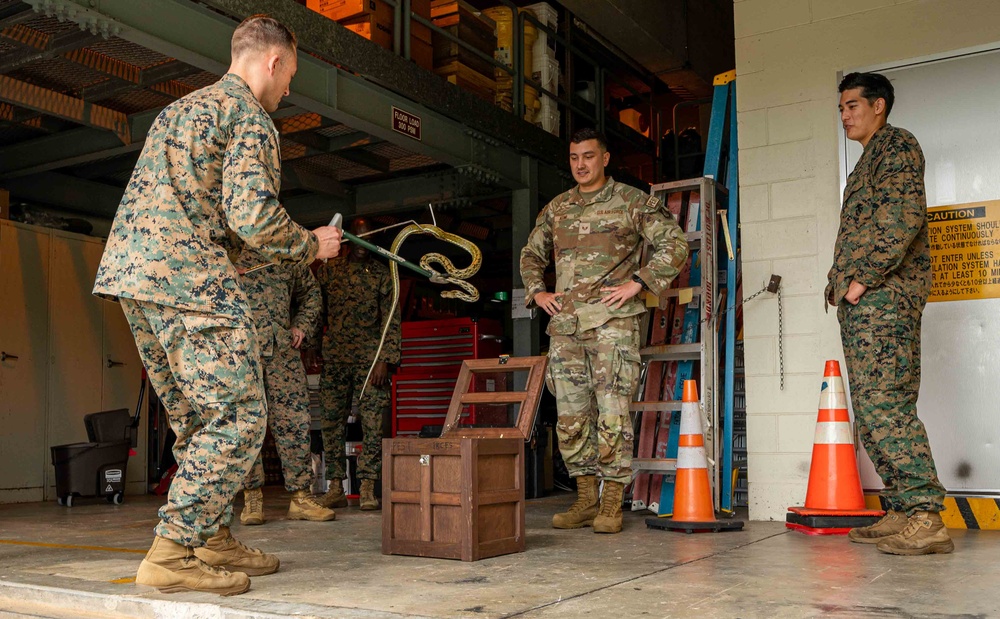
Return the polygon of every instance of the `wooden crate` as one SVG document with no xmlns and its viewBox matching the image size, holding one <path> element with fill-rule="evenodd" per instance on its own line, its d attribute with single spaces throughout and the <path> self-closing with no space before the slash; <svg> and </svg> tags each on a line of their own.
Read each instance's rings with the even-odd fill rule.
<svg viewBox="0 0 1000 619">
<path fill-rule="evenodd" d="M 485 558 L 524 551 L 524 438 L 486 438 L 466 436 L 453 438 L 427 439 L 411 438 L 383 439 L 383 553 L 473 561 Z"/>
<path fill-rule="evenodd" d="M 382 498 L 383 554 L 390 554 L 455 559 L 470 561 L 523 551 L 525 547 L 524 501 L 524 445 L 531 433 L 544 379 L 546 357 L 505 358 L 468 360 L 463 363 L 441 438 L 396 438 L 383 440 Z M 518 419 L 512 428 L 463 428 L 459 425 L 463 406 L 490 403 L 519 404 Z M 529 370 L 525 391 L 469 392 L 474 374 Z"/>
</svg>

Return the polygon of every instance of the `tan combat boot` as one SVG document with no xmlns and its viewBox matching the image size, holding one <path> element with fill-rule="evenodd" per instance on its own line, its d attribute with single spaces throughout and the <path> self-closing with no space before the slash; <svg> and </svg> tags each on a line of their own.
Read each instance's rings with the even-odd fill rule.
<svg viewBox="0 0 1000 619">
<path fill-rule="evenodd" d="M 864 527 L 853 528 L 848 532 L 848 537 L 852 542 L 868 544 L 876 544 L 883 539 L 902 532 L 908 522 L 905 513 L 892 510 L 887 510 L 885 514 L 879 521 L 872 525 Z"/>
<path fill-rule="evenodd" d="M 228 527 L 220 527 L 218 533 L 206 541 L 205 545 L 194 550 L 195 555 L 210 566 L 224 568 L 234 572 L 241 572 L 250 576 L 257 576 L 270 574 L 275 572 L 279 569 L 280 561 L 275 555 L 265 553 L 258 549 L 248 547 L 234 538 L 231 534 Z"/>
<path fill-rule="evenodd" d="M 319 503 L 311 494 L 308 490 L 298 490 L 293 493 L 287 515 L 288 520 L 327 521 L 335 520 L 336 516 L 335 512 Z"/>
<path fill-rule="evenodd" d="M 348 500 L 343 490 L 343 480 L 338 478 L 330 480 L 329 490 L 316 501 L 324 507 L 331 508 L 342 508 L 348 506 Z"/>
<path fill-rule="evenodd" d="M 232 573 L 220 568 L 209 566 L 195 555 L 191 549 L 170 540 L 157 536 L 139 567 L 135 580 L 137 584 L 155 587 L 162 593 L 171 593 L 183 591 L 196 591 L 212 593 L 226 596 L 244 593 L 250 588 L 250 580 L 246 573 Z"/>
<path fill-rule="evenodd" d="M 622 531 L 623 523 L 622 506 L 624 483 L 605 480 L 598 513 L 593 522 L 594 533 L 618 533 Z"/>
<path fill-rule="evenodd" d="M 361 479 L 360 498 L 360 509 L 366 511 L 379 510 L 379 503 L 375 495 L 375 480 L 369 479 Z"/>
<path fill-rule="evenodd" d="M 555 514 L 552 521 L 552 527 L 559 529 L 574 529 L 593 525 L 599 502 L 597 477 L 592 475 L 576 477 L 578 497 L 576 501 L 572 504 L 567 512 Z"/>
<path fill-rule="evenodd" d="M 248 526 L 261 525 L 265 522 L 263 511 L 263 494 L 261 488 L 244 490 L 244 499 L 245 505 L 240 515 L 241 524 Z"/>
<path fill-rule="evenodd" d="M 954 549 L 954 545 L 942 520 L 939 513 L 927 511 L 916 511 L 909 519 L 905 527 L 900 533 L 881 540 L 877 545 L 877 549 L 884 553 L 898 555 L 919 555 L 939 553 L 951 553 Z"/>
</svg>

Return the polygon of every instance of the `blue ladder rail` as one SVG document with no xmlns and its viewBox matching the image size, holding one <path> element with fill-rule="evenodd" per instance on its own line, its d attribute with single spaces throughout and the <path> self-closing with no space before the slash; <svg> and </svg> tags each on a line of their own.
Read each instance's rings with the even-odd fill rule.
<svg viewBox="0 0 1000 619">
<path fill-rule="evenodd" d="M 739 266 L 738 209 L 738 161 L 737 118 L 735 70 L 715 76 L 714 84 L 713 103 L 704 174 L 718 179 L 724 153 L 728 163 L 723 184 L 727 195 L 719 200 L 726 200 L 727 224 L 734 251 L 733 259 L 728 260 L 726 270 L 727 306 L 734 308 L 726 312 L 724 338 L 725 342 L 722 435 L 721 441 L 722 463 L 718 477 L 721 483 L 719 509 L 723 512 L 732 512 L 733 494 L 733 454 L 734 372 L 736 329 L 736 308 L 741 301 L 737 297 L 737 278 Z"/>
</svg>

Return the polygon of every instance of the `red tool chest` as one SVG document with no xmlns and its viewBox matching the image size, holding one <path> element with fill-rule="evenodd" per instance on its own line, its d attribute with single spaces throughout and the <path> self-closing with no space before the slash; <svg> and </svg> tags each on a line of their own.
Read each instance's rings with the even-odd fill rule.
<svg viewBox="0 0 1000 619">
<path fill-rule="evenodd" d="M 486 319 L 458 318 L 439 320 L 403 322 L 401 326 L 401 366 L 392 381 L 392 436 L 416 436 L 424 425 L 443 425 L 463 360 L 495 357 L 501 354 L 502 325 L 498 321 Z M 477 406 L 470 406 L 461 416 L 461 424 L 475 424 L 490 420 L 482 418 L 496 412 Z"/>
</svg>

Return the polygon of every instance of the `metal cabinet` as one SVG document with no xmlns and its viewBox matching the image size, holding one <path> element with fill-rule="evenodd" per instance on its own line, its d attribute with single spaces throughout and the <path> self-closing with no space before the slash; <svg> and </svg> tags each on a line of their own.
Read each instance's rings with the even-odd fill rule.
<svg viewBox="0 0 1000 619">
<path fill-rule="evenodd" d="M 0 503 L 54 499 L 54 471 L 49 458 L 49 446 L 87 440 L 83 415 L 103 410 L 134 407 L 140 383 L 142 367 L 128 325 L 119 306 L 93 297 L 91 290 L 104 244 L 97 238 L 0 221 L 0 357 L 7 357 L 0 362 Z M 145 491 L 145 431 L 140 427 L 137 453 L 130 461 L 127 492 L 134 493 Z"/>
<path fill-rule="evenodd" d="M 46 457 L 46 412 L 48 405 L 48 329 L 47 320 L 49 285 L 50 234 L 0 221 L 0 503 L 41 500 L 46 468 L 51 468 Z"/>
</svg>

